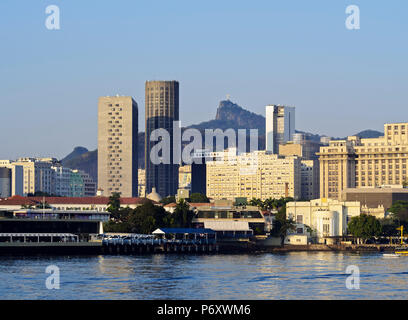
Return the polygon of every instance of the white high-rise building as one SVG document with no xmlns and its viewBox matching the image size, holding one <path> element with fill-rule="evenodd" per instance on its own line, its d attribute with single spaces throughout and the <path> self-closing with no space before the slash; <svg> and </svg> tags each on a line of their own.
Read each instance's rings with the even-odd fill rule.
<svg viewBox="0 0 408 320">
<path fill-rule="evenodd" d="M 279 153 L 279 145 L 287 142 L 292 140 L 295 132 L 295 107 L 282 106 L 278 105 L 267 105 L 266 108 L 266 151 L 271 152 L 277 154 Z"/>
</svg>

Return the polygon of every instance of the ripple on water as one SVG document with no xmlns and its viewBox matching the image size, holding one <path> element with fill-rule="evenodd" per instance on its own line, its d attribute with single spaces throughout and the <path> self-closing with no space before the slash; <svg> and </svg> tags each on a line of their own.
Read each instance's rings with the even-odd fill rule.
<svg viewBox="0 0 408 320">
<path fill-rule="evenodd" d="M 241 255 L 172 255 L 60 257 L 0 257 L 0 294 L 3 299 L 404 299 L 408 298 L 408 272 L 405 267 L 408 258 L 392 259 L 384 259 L 378 254 L 355 254 L 324 252 L 296 252 L 287 254 Z M 61 274 L 60 290 L 46 290 L 45 281 L 49 274 L 45 274 L 45 268 L 51 264 L 58 265 Z M 345 269 L 349 265 L 358 266 L 360 271 L 360 290 L 347 290 L 345 283 L 348 276 Z"/>
</svg>

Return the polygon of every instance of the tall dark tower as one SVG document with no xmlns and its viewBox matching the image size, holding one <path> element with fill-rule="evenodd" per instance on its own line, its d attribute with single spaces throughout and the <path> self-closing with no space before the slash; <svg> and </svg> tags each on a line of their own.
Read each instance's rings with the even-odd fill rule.
<svg viewBox="0 0 408 320">
<path fill-rule="evenodd" d="M 156 188 L 157 193 L 162 197 L 166 197 L 177 193 L 178 185 L 178 172 L 179 164 L 177 159 L 174 159 L 173 150 L 173 121 L 179 121 L 179 83 L 176 81 L 146 81 L 145 88 L 145 126 L 146 130 L 145 141 L 146 186 L 146 194 L 152 192 L 152 188 Z M 157 129 L 164 129 L 169 133 L 170 139 L 170 164 L 154 164 L 150 156 L 151 149 L 159 142 L 150 141 L 151 133 Z"/>
</svg>

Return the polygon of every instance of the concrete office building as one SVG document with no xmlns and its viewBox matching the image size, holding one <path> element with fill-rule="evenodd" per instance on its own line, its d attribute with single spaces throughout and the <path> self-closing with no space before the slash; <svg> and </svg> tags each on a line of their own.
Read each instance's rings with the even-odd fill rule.
<svg viewBox="0 0 408 320">
<path fill-rule="evenodd" d="M 185 165 L 179 167 L 179 189 L 182 189 L 191 190 L 191 186 L 192 170 L 192 165 Z"/>
<path fill-rule="evenodd" d="M 214 160 L 214 157 L 211 155 L 216 155 L 218 152 L 214 152 L 204 149 L 196 150 L 192 157 L 191 172 L 191 193 L 200 193 L 204 195 L 207 193 L 207 183 L 206 185 L 207 167 L 206 162 Z"/>
<path fill-rule="evenodd" d="M 328 198 L 341 199 L 343 190 L 347 188 L 377 187 L 384 185 L 400 185 L 407 181 L 408 139 L 408 123 L 384 124 L 384 137 L 363 139 L 352 135 L 345 140 L 336 140 L 330 141 L 329 146 L 321 147 L 319 152 L 320 170 L 320 196 Z"/>
<path fill-rule="evenodd" d="M 293 136 L 293 141 L 288 141 L 287 143 L 279 145 L 279 154 L 284 155 L 296 155 L 300 156 L 305 160 L 318 160 L 318 155 L 316 154 L 320 152 L 320 147 L 324 145 L 322 142 L 311 140 L 311 137 L 309 135 L 302 133 L 295 133 Z"/>
<path fill-rule="evenodd" d="M 138 197 L 145 197 L 146 195 L 146 191 L 145 193 L 146 187 L 146 178 L 145 169 L 138 169 Z"/>
<path fill-rule="evenodd" d="M 314 152 L 310 152 L 307 145 L 298 143 L 288 142 L 288 143 L 279 145 L 279 154 L 283 156 L 297 156 L 301 158 L 301 199 L 306 200 L 310 200 L 314 199 L 319 198 L 320 188 L 319 186 L 320 182 L 319 176 L 320 172 L 319 167 L 319 162 Z"/>
<path fill-rule="evenodd" d="M 39 191 L 48 193 L 49 194 L 55 194 L 55 174 L 52 168 L 58 161 L 54 158 L 31 158 L 27 157 L 25 158 L 20 158 L 16 161 L 10 162 L 10 166 L 15 167 L 21 167 L 23 172 L 23 195 L 32 194 Z M 16 172 L 16 177 L 20 174 Z"/>
<path fill-rule="evenodd" d="M 3 178 L 5 179 L 4 175 L 10 175 L 10 182 L 9 180 L 10 187 L 6 187 L 4 184 L 0 191 L 0 197 L 5 197 L 17 195 L 22 196 L 24 195 L 24 172 L 22 166 L 14 165 L 12 161 L 8 160 L 0 160 L 0 170 L 3 169 Z M 3 183 L 7 183 L 4 180 Z"/>
<path fill-rule="evenodd" d="M 145 126 L 146 130 L 145 141 L 146 188 L 146 194 L 152 193 L 153 187 L 161 197 L 165 197 L 177 194 L 178 184 L 178 175 L 179 159 L 175 158 L 173 153 L 174 149 L 173 142 L 173 122 L 179 120 L 179 83 L 176 81 L 147 81 L 145 85 Z M 170 140 L 170 156 L 169 163 L 163 163 L 157 164 L 159 159 L 151 159 L 151 150 L 157 144 L 160 137 L 152 133 L 157 129 L 163 129 L 169 134 Z"/>
<path fill-rule="evenodd" d="M 60 166 L 53 166 L 52 168 L 55 172 L 55 194 L 59 196 L 65 197 L 69 197 L 72 196 L 70 191 L 71 169 L 66 167 Z"/>
<path fill-rule="evenodd" d="M 108 196 L 116 192 L 120 193 L 122 197 L 135 197 L 138 193 L 138 106 L 131 96 L 118 96 L 100 97 L 98 105 L 98 189 L 102 189 L 105 196 Z"/>
<path fill-rule="evenodd" d="M 278 154 L 279 150 L 279 145 L 287 142 L 292 140 L 295 132 L 295 107 L 291 107 L 276 105 L 267 105 L 266 108 L 266 150 L 273 153 Z"/>
<path fill-rule="evenodd" d="M 11 196 L 11 192 L 12 178 L 11 169 L 7 168 L 4 168 L 0 167 L 0 198 L 9 197 Z"/>
<path fill-rule="evenodd" d="M 70 197 L 92 197 L 96 195 L 97 186 L 93 179 L 90 176 L 90 175 L 80 170 L 71 170 L 69 189 L 70 189 Z"/>
<path fill-rule="evenodd" d="M 319 168 L 317 160 L 301 160 L 301 200 L 310 200 L 319 198 L 319 194 L 320 190 L 319 185 Z"/>
<path fill-rule="evenodd" d="M 390 208 L 396 201 L 408 201 L 408 188 L 404 188 L 401 186 L 383 186 L 379 187 L 374 187 L 352 188 L 347 188 L 343 190 L 343 194 L 342 201 L 359 201 L 361 204 L 361 206 L 365 206 L 368 208 L 375 208 L 382 207 L 386 210 Z"/>
<path fill-rule="evenodd" d="M 207 197 L 215 199 L 225 199 L 234 200 L 237 198 L 247 198 L 247 200 L 254 198 L 258 198 L 262 200 L 270 198 L 292 197 L 298 200 L 301 196 L 301 159 L 298 157 L 285 157 L 263 151 L 257 151 L 250 153 L 244 153 L 237 156 L 235 149 L 229 149 L 222 153 L 213 161 L 207 161 Z"/>
</svg>

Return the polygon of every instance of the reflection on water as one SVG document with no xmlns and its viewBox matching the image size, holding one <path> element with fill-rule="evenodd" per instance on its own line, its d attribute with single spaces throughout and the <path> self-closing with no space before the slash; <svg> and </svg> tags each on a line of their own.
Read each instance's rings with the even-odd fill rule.
<svg viewBox="0 0 408 320">
<path fill-rule="evenodd" d="M 5 299 L 404 299 L 408 298 L 408 271 L 405 266 L 408 262 L 408 257 L 401 257 L 397 259 L 385 259 L 379 254 L 368 254 L 364 255 L 326 252 L 296 252 L 284 254 L 236 255 L 158 255 L 124 256 L 20 257 L 0 257 L 0 298 Z M 45 286 L 45 279 L 50 275 L 45 273 L 45 268 L 52 263 L 60 268 L 60 290 L 48 290 Z M 348 275 L 345 271 L 348 265 L 357 265 L 360 270 L 360 290 L 348 290 L 344 284 Z"/>
</svg>

